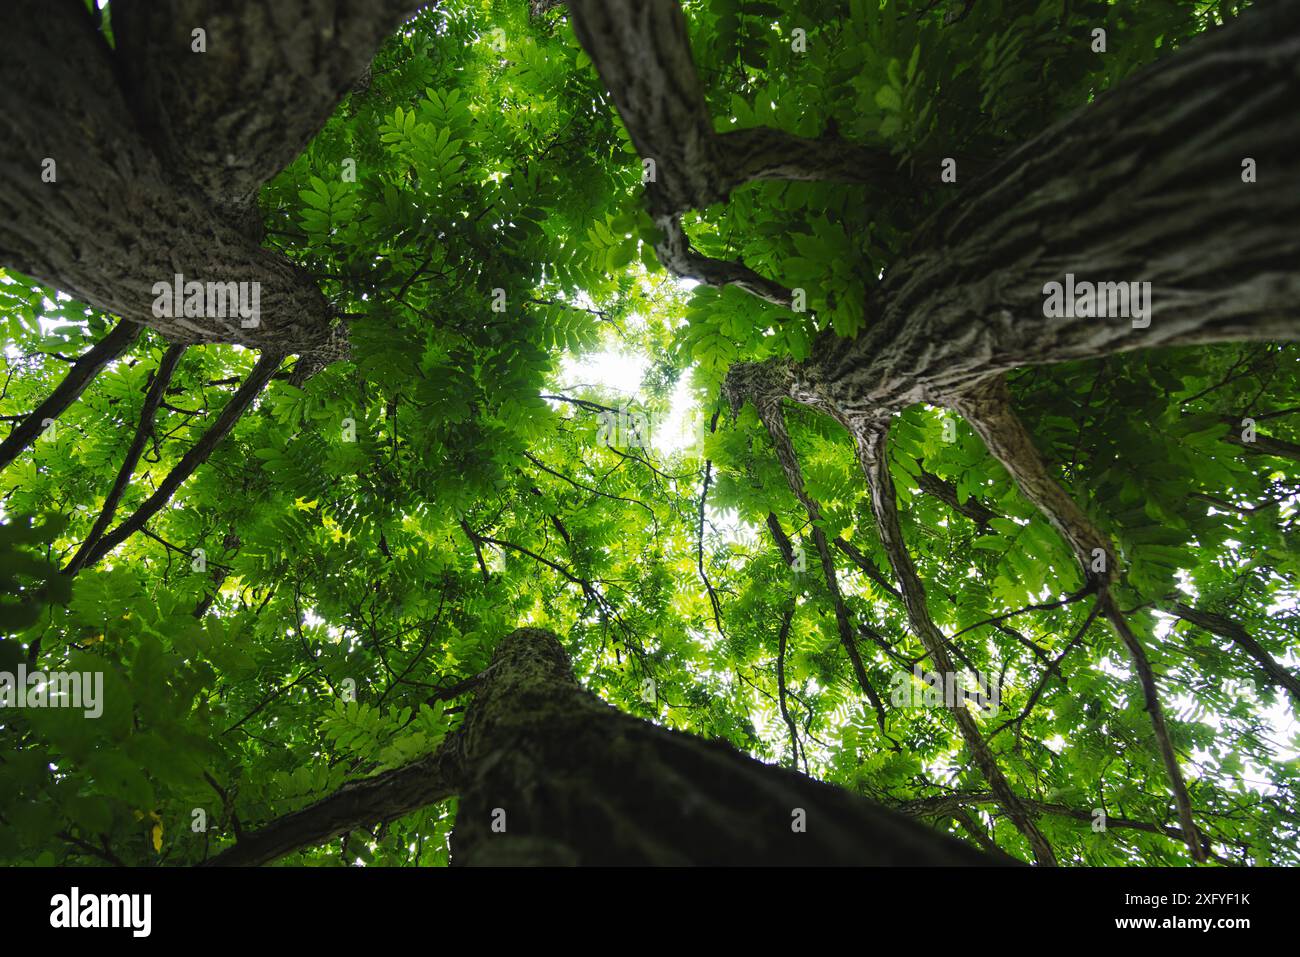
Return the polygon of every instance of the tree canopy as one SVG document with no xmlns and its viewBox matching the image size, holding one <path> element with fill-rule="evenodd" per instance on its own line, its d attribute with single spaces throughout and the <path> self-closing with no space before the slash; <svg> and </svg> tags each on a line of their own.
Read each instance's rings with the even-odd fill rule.
<svg viewBox="0 0 1300 957">
<path fill-rule="evenodd" d="M 120 71 L 125 107 L 147 133 L 166 191 L 93 200 L 150 210 L 84 257 L 59 252 L 84 170 L 71 96 L 31 121 L 6 71 L 0 169 L 0 318 L 5 342 L 0 457 L 0 670 L 103 672 L 103 715 L 53 707 L 0 711 L 0 863 L 197 864 L 353 783 L 425 762 L 460 725 L 502 638 L 523 626 L 559 634 L 579 683 L 621 711 L 837 785 L 990 852 L 1058 864 L 1298 864 L 1300 381 L 1296 261 L 1295 73 L 1276 52 L 1300 33 L 1296 10 L 1222 0 L 822 0 L 565 3 L 458 0 L 392 9 L 329 79 L 346 92 L 315 119 L 233 38 L 244 36 L 200 3 L 178 4 L 162 30 L 138 2 L 56 5 L 104 61 L 182 46 Z M 279 856 L 287 864 L 445 865 L 458 808 L 455 793 L 389 820 L 365 821 Z M 261 325 L 163 321 L 148 311 L 152 281 L 256 278 L 266 271 Z M 1066 275 L 1153 284 L 1150 329 L 1124 319 L 1042 317 L 1043 278 Z M 256 114 L 233 114 L 220 88 L 187 119 L 183 89 L 218 76 L 223 58 L 268 96 Z M 1278 93 L 1266 72 L 1226 78 L 1214 55 L 1237 45 L 1289 77 Z M 986 692 L 984 705 L 944 702 L 923 679 L 935 672 Z M 584 382 L 620 359 L 641 378 Z M 194 259 L 208 242 L 228 266 L 204 274 Z M 196 194 L 226 236 L 186 206 Z"/>
</svg>

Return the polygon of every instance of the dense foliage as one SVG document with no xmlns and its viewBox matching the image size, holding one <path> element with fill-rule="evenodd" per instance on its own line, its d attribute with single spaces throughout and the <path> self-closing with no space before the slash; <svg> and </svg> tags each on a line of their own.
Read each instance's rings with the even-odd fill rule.
<svg viewBox="0 0 1300 957">
<path fill-rule="evenodd" d="M 5 588 L 0 670 L 13 670 L 37 641 L 42 668 L 106 672 L 103 717 L 52 708 L 0 714 L 0 862 L 194 864 L 253 827 L 367 775 L 425 754 L 460 720 L 466 697 L 456 686 L 485 668 L 496 640 L 516 626 L 535 623 L 564 635 L 581 682 L 621 709 L 800 769 L 1024 858 L 1025 840 L 996 807 L 944 709 L 899 703 L 925 651 L 911 631 L 876 533 L 852 442 L 832 420 L 793 405 L 785 412 L 806 485 L 835 549 L 838 582 L 879 707 L 866 696 L 842 647 L 833 595 L 811 544 L 808 511 L 791 490 L 754 408 L 729 409 L 721 385 L 732 362 L 807 356 L 819 331 L 857 335 L 875 282 L 906 251 L 911 233 L 959 188 L 939 182 L 908 192 L 829 183 L 757 182 L 684 222 L 695 247 L 809 291 L 807 312 L 786 310 L 737 289 L 678 283 L 659 266 L 642 200 L 642 166 L 560 6 L 534 15 L 522 0 L 457 0 L 424 11 L 381 49 L 370 71 L 304 153 L 261 192 L 268 243 L 311 271 L 348 323 L 352 355 L 302 380 L 287 366 L 203 466 L 139 534 L 72 579 L 57 574 L 89 532 L 121 463 L 167 343 L 149 331 L 1 476 L 0 580 Z M 1180 607 L 1226 619 L 1294 673 L 1299 648 L 1297 515 L 1300 371 L 1295 345 L 1250 344 L 1136 353 L 1016 372 L 1009 381 L 1016 406 L 1054 474 L 1121 549 L 1124 570 L 1115 595 L 1152 659 L 1199 823 L 1220 862 L 1297 864 L 1295 698 L 1227 633 L 1177 613 Z M 1000 708 L 977 719 L 1009 781 L 1043 812 L 1038 824 L 1063 863 L 1182 863 L 1188 859 L 1136 676 L 1064 543 L 962 421 L 916 405 L 892 427 L 889 457 L 908 542 L 935 617 L 965 669 L 999 679 Z M 906 169 L 960 155 L 959 180 L 1236 10 L 1225 2 L 1005 0 L 948 3 L 700 0 L 685 5 L 696 59 L 719 130 L 762 125 L 888 147 Z M 6 367 L 0 417 L 21 419 L 115 321 L 11 271 L 0 280 Z M 254 363 L 248 350 L 209 345 L 184 353 L 117 515 L 128 516 L 183 456 Z M 445 864 L 455 800 L 286 859 L 289 863 Z M 574 382 L 614 354 L 640 358 L 641 382 Z M 1237 442 L 1247 416 L 1271 443 Z"/>
</svg>

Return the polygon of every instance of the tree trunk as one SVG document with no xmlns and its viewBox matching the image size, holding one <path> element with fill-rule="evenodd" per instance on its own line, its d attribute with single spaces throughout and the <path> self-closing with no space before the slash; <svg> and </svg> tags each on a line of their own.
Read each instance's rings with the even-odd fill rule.
<svg viewBox="0 0 1300 957">
<path fill-rule="evenodd" d="M 894 411 L 921 400 L 944 405 L 983 382 L 1022 366 L 1089 359 L 1139 349 L 1251 340 L 1295 339 L 1300 333 L 1295 304 L 1300 296 L 1300 188 L 1300 118 L 1296 64 L 1300 54 L 1300 3 L 1261 4 L 1232 25 L 1198 37 L 1176 53 L 1141 72 L 1009 154 L 913 236 L 910 255 L 889 269 L 872 297 L 867 331 L 852 341 L 825 336 L 811 361 L 795 373 L 791 393 L 798 400 L 805 391 L 843 420 Z M 1121 318 L 1045 318 L 1044 284 L 1064 281 L 1068 272 L 1084 282 L 1150 282 L 1149 327 Z"/>
<path fill-rule="evenodd" d="M 390 821 L 455 794 L 461 798 L 451 840 L 453 865 L 798 865 L 984 865 L 1014 863 L 1007 857 L 990 855 L 849 792 L 747 757 L 725 744 L 666 729 L 617 711 L 577 684 L 561 641 L 549 631 L 524 627 L 505 637 L 479 682 L 463 726 L 432 755 L 379 776 L 349 783 L 324 800 L 271 822 L 206 863 L 213 865 L 258 865 L 380 821 Z"/>
<path fill-rule="evenodd" d="M 12 0 L 0 43 L 0 261 L 108 312 L 147 325 L 176 343 L 231 342 L 289 353 L 338 353 L 333 311 L 313 279 L 280 253 L 261 247 L 261 215 L 255 203 L 259 187 L 296 156 L 325 121 L 385 37 L 415 5 L 415 0 L 287 0 L 270 5 L 244 0 L 179 0 L 167 3 L 115 0 L 112 12 L 117 47 L 111 50 L 82 0 Z M 245 328 L 239 316 L 155 316 L 153 284 L 172 281 L 177 273 L 188 281 L 260 283 L 260 322 Z M 204 51 L 195 50 L 195 30 L 204 30 Z"/>
<path fill-rule="evenodd" d="M 851 428 L 922 401 L 946 406 L 963 393 L 1020 366 L 1070 361 L 1153 347 L 1296 337 L 1300 208 L 1296 60 L 1300 53 L 1300 6 L 1293 2 L 1260 3 L 1231 26 L 1211 31 L 1041 133 L 983 173 L 984 161 L 957 156 L 959 187 L 941 185 L 938 158 L 924 158 L 924 187 L 953 189 L 953 200 L 913 234 L 909 250 L 869 292 L 867 330 L 850 341 L 824 332 L 808 362 L 733 366 L 728 377 L 733 393 L 757 399 L 766 392 L 819 408 Z M 886 153 L 830 140 L 809 141 L 763 127 L 717 134 L 693 62 L 684 17 L 676 0 L 570 0 L 574 31 L 603 79 L 642 158 L 655 161 L 655 176 L 646 185 L 647 204 L 664 237 L 655 249 L 668 270 L 712 285 L 735 285 L 773 303 L 789 305 L 791 290 L 739 263 L 708 259 L 693 250 L 680 225 L 681 212 L 723 201 L 732 190 L 755 179 L 866 181 L 885 189 L 899 188 L 897 166 Z M 1064 281 L 1067 272 L 1087 282 L 1151 283 L 1149 326 L 1115 318 L 1052 319 L 1044 317 L 1044 284 Z"/>
<path fill-rule="evenodd" d="M 617 711 L 576 684 L 564 649 L 552 632 L 522 628 L 504 639 L 469 711 L 459 742 L 464 777 L 451 855 L 455 864 L 740 865 L 785 864 L 989 864 L 999 860 L 845 791 L 746 757 L 727 745 L 668 730 Z"/>
</svg>

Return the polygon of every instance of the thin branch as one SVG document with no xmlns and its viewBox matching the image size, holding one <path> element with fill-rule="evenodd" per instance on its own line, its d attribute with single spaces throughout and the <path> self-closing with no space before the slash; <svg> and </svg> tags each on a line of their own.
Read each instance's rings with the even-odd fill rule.
<svg viewBox="0 0 1300 957">
<path fill-rule="evenodd" d="M 133 440 L 127 451 L 114 483 L 106 497 L 100 513 L 89 534 L 74 556 L 62 570 L 63 575 L 74 576 L 80 570 L 108 527 L 133 474 L 139 458 L 149 437 L 153 432 L 156 413 L 162 402 L 169 384 L 187 347 L 183 344 L 170 346 L 163 355 L 145 398 Z"/>
<path fill-rule="evenodd" d="M 876 567 L 872 561 L 847 539 L 837 538 L 834 544 L 847 555 L 870 580 L 895 597 L 901 599 L 902 595 L 894 583 L 888 580 Z"/>
<path fill-rule="evenodd" d="M 900 807 L 901 812 L 911 815 L 927 817 L 951 814 L 955 809 L 967 806 L 997 802 L 996 796 L 988 792 L 975 793 L 958 793 L 908 802 Z M 1107 828 L 1130 829 L 1161 835 L 1186 844 L 1186 835 L 1180 828 L 1135 820 L 1107 814 L 1105 820 Z M 1026 799 L 1026 804 L 1043 813 L 1067 817 L 1090 823 L 1096 819 L 1094 812 L 1063 805 Z M 1210 851 L 1209 842 L 1202 837 L 1202 845 L 1208 855 Z M 1222 863 L 1227 863 L 1223 858 L 1215 858 Z"/>
<path fill-rule="evenodd" d="M 1012 407 L 1005 382 L 999 377 L 960 397 L 954 405 L 1015 480 L 1023 495 L 1035 504 L 1073 549 L 1086 580 L 1098 591 L 1101 610 L 1127 648 L 1144 691 L 1145 704 L 1193 858 L 1200 863 L 1207 859 L 1196 834 L 1189 795 L 1167 730 L 1156 683 L 1146 652 L 1112 597 L 1109 585 L 1118 572 L 1113 544 L 1053 478 L 1032 439 Z"/>
<path fill-rule="evenodd" d="M 77 399 L 105 365 L 128 350 L 138 337 L 141 327 L 124 319 L 108 334 L 77 360 L 54 392 L 12 430 L 0 446 L 0 469 L 4 469 L 35 440 L 45 427 L 45 420 L 55 421 Z"/>
<path fill-rule="evenodd" d="M 1048 665 L 1019 715 L 1002 723 L 987 737 L 990 741 L 1006 728 L 1013 725 L 1020 726 L 1036 706 L 1052 676 L 1059 673 L 1060 667 L 1064 660 L 1081 641 L 1101 610 L 1101 605 L 1098 600 L 1093 606 L 1085 620 L 1065 647 Z M 1061 678 L 1062 684 L 1065 685 L 1065 679 Z"/>
<path fill-rule="evenodd" d="M 785 421 L 780 399 L 769 401 L 759 399 L 755 404 L 760 418 L 773 442 L 775 450 L 788 484 L 807 512 L 812 528 L 812 535 L 835 611 L 836 622 L 841 642 L 848 656 L 859 685 L 868 697 L 877 715 L 877 723 L 885 736 L 886 716 L 883 702 L 869 679 L 857 645 L 847 606 L 839 587 L 834 561 L 822 523 L 821 507 L 806 491 L 800 466 Z"/>
<path fill-rule="evenodd" d="M 1130 652 L 1143 690 L 1145 708 L 1150 716 L 1158 749 L 1172 787 L 1186 841 L 1195 860 L 1203 863 L 1206 859 L 1193 818 L 1191 802 L 1165 722 L 1155 677 L 1144 648 L 1110 595 L 1108 591 L 1100 597 L 1104 613 Z"/>
<path fill-rule="evenodd" d="M 785 661 L 788 639 L 796 607 L 791 603 L 784 613 L 778 637 L 777 672 L 778 698 L 780 711 L 790 733 L 792 750 L 791 766 L 797 770 L 801 749 L 801 744 L 795 723 L 788 709 L 785 676 Z M 808 774 L 807 752 L 803 752 L 804 772 Z"/>
<path fill-rule="evenodd" d="M 57 831 L 57 836 L 75 846 L 88 855 L 101 860 L 115 867 L 125 867 L 124 862 L 119 858 L 105 845 L 102 849 L 79 837 L 66 830 Z"/>
<path fill-rule="evenodd" d="M 213 452 L 268 383 L 283 359 L 283 355 L 267 352 L 262 355 L 242 385 L 230 399 L 212 424 L 165 478 L 155 491 L 132 515 L 104 537 L 85 559 L 82 567 L 93 565 L 146 524 L 151 517 L 164 507 L 178 489 Z"/>
<path fill-rule="evenodd" d="M 899 520 L 894 486 L 884 447 L 888 424 L 884 423 L 857 436 L 859 453 L 881 539 L 900 587 L 908 617 L 913 629 L 930 655 L 936 669 L 946 677 L 957 673 L 948 653 L 947 641 L 930 616 L 924 589 L 905 544 Z M 1054 851 L 1034 822 L 1022 800 L 1012 789 L 964 702 L 954 701 L 948 706 L 976 765 L 989 783 L 1009 817 L 1028 842 L 1036 860 L 1043 865 L 1056 865 Z"/>
<path fill-rule="evenodd" d="M 968 497 L 964 502 L 960 501 L 956 487 L 951 483 L 926 470 L 922 466 L 917 481 L 921 490 L 947 504 L 950 508 L 967 517 L 981 527 L 987 526 L 996 513 L 973 497 Z"/>
<path fill-rule="evenodd" d="M 1239 647 L 1258 663 L 1273 681 L 1287 690 L 1296 704 L 1300 706 L 1300 679 L 1285 668 L 1237 622 L 1222 615 L 1194 608 L 1183 603 L 1175 602 L 1160 606 L 1162 610 L 1168 612 L 1204 630 L 1229 640 Z"/>
<path fill-rule="evenodd" d="M 524 451 L 523 456 L 543 471 L 569 484 L 573 487 L 597 496 L 636 505 L 647 511 L 650 515 L 657 531 L 658 527 L 658 517 L 651 506 L 639 500 L 613 494 L 584 484 L 552 468 L 529 453 Z"/>
<path fill-rule="evenodd" d="M 1223 437 L 1223 441 L 1241 448 L 1250 453 L 1288 459 L 1292 461 L 1300 462 L 1300 445 L 1256 432 L 1251 440 L 1247 441 L 1242 437 L 1240 420 L 1230 417 L 1224 418 L 1229 430 Z"/>
<path fill-rule="evenodd" d="M 704 565 L 704 533 L 707 498 L 712 478 L 712 460 L 706 460 L 703 481 L 698 510 L 697 553 L 697 570 L 706 588 L 710 600 L 714 618 L 714 624 L 720 636 L 726 637 L 722 622 L 722 614 L 719 600 Z M 709 431 L 716 431 L 719 411 L 714 410 Z"/>
<path fill-rule="evenodd" d="M 471 530 L 466 520 L 461 519 L 459 525 L 473 546 L 479 568 L 481 572 L 483 583 L 488 584 L 490 576 L 483 556 L 479 537 Z"/>
</svg>

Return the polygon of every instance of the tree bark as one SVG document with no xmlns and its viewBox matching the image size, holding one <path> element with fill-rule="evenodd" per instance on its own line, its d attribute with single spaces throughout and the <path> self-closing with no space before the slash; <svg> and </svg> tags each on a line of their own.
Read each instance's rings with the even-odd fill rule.
<svg viewBox="0 0 1300 957">
<path fill-rule="evenodd" d="M 810 139 L 767 127 L 716 133 L 698 78 L 680 5 L 674 0 L 571 0 L 569 6 L 574 30 L 611 93 L 643 163 L 654 163 L 645 171 L 647 200 L 652 218 L 663 236 L 654 248 L 661 262 L 674 275 L 714 286 L 734 285 L 780 307 L 791 307 L 793 291 L 738 262 L 706 257 L 693 248 L 681 224 L 681 212 L 725 201 L 733 190 L 755 180 L 831 180 L 861 183 L 897 180 L 896 161 L 884 150 L 868 148 L 833 137 Z"/>
<path fill-rule="evenodd" d="M 382 820 L 391 820 L 452 795 L 461 796 L 451 842 L 453 865 L 671 865 L 704 864 L 980 865 L 1013 863 L 1009 858 L 990 855 L 846 791 L 747 757 L 725 744 L 666 729 L 617 711 L 577 684 L 561 641 L 550 631 L 524 627 L 505 637 L 478 683 L 463 725 L 432 756 L 374 778 L 348 784 L 333 796 L 267 824 L 208 862 L 215 865 L 267 863 L 285 854 Z"/>
<path fill-rule="evenodd" d="M 842 790 L 744 756 L 724 744 L 670 731 L 613 709 L 576 684 L 564 649 L 551 632 L 523 628 L 505 638 L 466 718 L 460 745 L 465 776 L 452 847 L 454 864 L 979 864 L 998 860 Z M 795 830 L 800 811 L 806 822 L 806 833 Z"/>
<path fill-rule="evenodd" d="M 418 0 L 366 0 L 352 3 L 335 0 L 276 0 L 275 4 L 248 0 L 115 0 L 112 13 L 118 64 L 127 101 L 145 137 L 167 168 L 177 170 L 219 209 L 237 210 L 254 204 L 259 189 L 304 150 L 398 23 L 420 5 Z M 192 30 L 205 29 L 208 53 L 192 54 Z"/>
<path fill-rule="evenodd" d="M 1293 106 L 1300 91 L 1294 64 L 1300 56 L 1300 4 L 1259 4 L 1233 24 L 1203 36 L 1032 139 L 977 179 L 912 238 L 911 253 L 887 270 L 883 282 L 869 292 L 867 329 L 853 341 L 823 333 L 809 362 L 733 367 L 729 376 L 738 390 L 758 384 L 829 413 L 850 427 L 920 402 L 949 406 L 960 394 L 1016 367 L 1095 358 L 1136 349 L 1251 340 L 1291 340 L 1300 336 L 1295 302 L 1300 298 L 1300 192 L 1294 185 L 1300 178 L 1300 113 Z M 1067 272 L 1087 281 L 1152 282 L 1150 326 L 1140 329 L 1125 318 L 1045 318 L 1043 285 L 1063 281 Z M 1243 182 L 1243 160 L 1256 163 L 1257 182 Z"/>
<path fill-rule="evenodd" d="M 454 794 L 449 782 L 452 778 L 450 749 L 443 749 L 430 756 L 376 776 L 347 783 L 332 795 L 303 809 L 284 816 L 253 833 L 241 837 L 237 843 L 204 863 L 208 866 L 256 866 L 270 863 L 289 853 L 342 836 L 360 827 L 395 820 Z"/>
<path fill-rule="evenodd" d="M 339 352 L 332 309 L 313 280 L 280 253 L 262 248 L 256 190 L 296 155 L 325 121 L 381 41 L 416 4 L 413 0 L 369 1 L 297 0 L 269 5 L 243 0 L 220 4 L 195 0 L 167 4 L 119 0 L 112 6 L 118 49 L 110 49 L 81 0 L 13 0 L 0 46 L 0 261 L 108 312 L 149 326 L 176 343 L 227 342 L 291 353 Z M 259 282 L 261 321 L 246 329 L 238 317 L 155 316 L 153 286 L 179 275 L 198 282 Z M 193 50 L 195 29 L 206 30 L 206 52 Z"/>
</svg>

